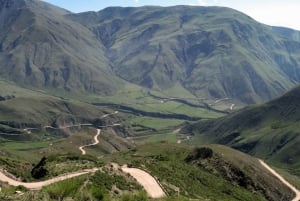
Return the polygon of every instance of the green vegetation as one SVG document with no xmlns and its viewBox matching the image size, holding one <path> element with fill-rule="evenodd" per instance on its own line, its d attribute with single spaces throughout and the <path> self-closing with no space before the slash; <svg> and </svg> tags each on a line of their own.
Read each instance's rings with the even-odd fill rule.
<svg viewBox="0 0 300 201">
<path fill-rule="evenodd" d="M 82 176 L 70 179 L 55 183 L 45 187 L 38 192 L 31 192 L 21 187 L 16 188 L 12 187 L 2 186 L 3 189 L 0 195 L 3 199 L 10 201 L 11 200 L 18 200 L 22 201 L 29 200 L 33 201 L 38 200 L 64 200 L 68 199 L 83 200 L 103 200 L 107 201 L 114 200 L 132 200 L 134 197 L 134 200 L 142 198 L 146 200 L 148 199 L 145 192 L 143 192 L 141 187 L 135 182 L 129 178 L 125 175 L 120 175 L 113 172 L 107 167 L 103 167 L 103 172 L 98 171 L 95 174 Z M 21 191 L 24 195 L 20 196 L 15 194 L 16 190 Z"/>
<path fill-rule="evenodd" d="M 19 3 L 9 5 L 11 13 L 21 8 L 28 11 L 17 16 L 6 13 L 0 25 L 5 28 L 0 35 L 3 39 L 1 48 L 5 50 L 0 56 L 2 62 L 0 76 L 3 80 L 15 82 L 19 85 L 39 88 L 42 92 L 51 92 L 57 95 L 67 92 L 76 93 L 83 98 L 85 93 L 94 95 L 113 96 L 119 92 L 131 96 L 142 87 L 153 90 L 158 91 L 166 97 L 175 97 L 187 99 L 196 99 L 193 103 L 203 100 L 213 100 L 231 98 L 233 103 L 242 105 L 270 99 L 276 96 L 295 85 L 299 80 L 298 74 L 299 50 L 291 44 L 299 44 L 298 31 L 273 28 L 259 23 L 239 12 L 226 8 L 211 7 L 205 8 L 181 6 L 165 8 L 153 7 L 133 8 L 110 8 L 97 12 L 74 14 L 40 1 L 33 1 L 23 0 Z M 165 108 L 173 108 L 178 106 L 166 104 Z M 179 110 L 192 112 L 190 108 L 184 108 Z M 33 27 L 29 30 L 24 30 L 23 26 Z M 288 38 L 284 33 L 294 36 Z M 38 20 L 32 20 L 31 14 Z M 12 94 L 0 94 L 4 97 Z M 231 104 L 226 104 L 228 109 Z M 11 53 L 8 57 L 7 52 Z"/>
<path fill-rule="evenodd" d="M 49 196 L 50 200 L 62 200 L 67 197 L 74 196 L 78 191 L 80 187 L 84 181 L 84 179 L 82 178 L 78 179 L 78 178 L 76 179 L 71 179 L 56 183 L 44 188 L 43 191 L 45 191 Z"/>
<path fill-rule="evenodd" d="M 136 117 L 136 116 L 132 118 L 129 118 L 126 123 L 128 122 L 128 125 L 130 125 L 133 127 L 143 126 L 149 128 L 157 130 L 169 129 L 173 129 L 174 127 L 179 125 L 183 123 L 185 121 L 173 119 L 165 119 L 146 117 Z"/>
<path fill-rule="evenodd" d="M 50 144 L 58 142 L 58 140 L 50 140 L 48 141 L 30 141 L 25 143 L 23 142 L 5 142 L 1 144 L 1 148 L 5 150 L 23 151 L 27 151 L 44 148 L 47 148 Z"/>
<path fill-rule="evenodd" d="M 276 167 L 279 167 L 295 175 L 300 175 L 300 170 L 299 151 L 298 146 L 300 138 L 299 137 L 299 117 L 300 119 L 299 106 L 300 88 L 299 86 L 281 97 L 265 104 L 249 107 L 238 112 L 215 120 L 201 121 L 186 127 L 184 132 L 194 135 L 194 144 L 209 143 L 218 143 L 228 145 L 242 151 L 256 156 L 265 159 Z"/>
<path fill-rule="evenodd" d="M 169 196 L 158 200 L 186 200 L 191 199 L 208 200 L 275 200 L 279 197 L 291 198 L 291 192 L 262 168 L 255 159 L 231 149 L 215 145 L 198 148 L 192 146 L 207 143 L 224 144 L 265 159 L 296 185 L 300 187 L 298 178 L 292 175 L 300 175 L 299 144 L 299 107 L 300 87 L 282 97 L 271 102 L 257 106 L 252 106 L 227 116 L 225 114 L 249 104 L 270 100 L 299 83 L 300 43 L 299 32 L 271 27 L 260 24 L 247 16 L 231 9 L 216 7 L 194 7 L 178 6 L 174 7 L 108 8 L 101 11 L 75 14 L 39 1 L 22 0 L 11 2 L 4 0 L 0 6 L 6 5 L 0 25 L 3 29 L 0 34 L 1 41 L 0 48 L 0 166 L 23 181 L 51 178 L 58 175 L 88 168 L 101 167 L 101 171 L 50 185 L 37 192 L 30 192 L 22 187 L 10 187 L 3 183 L 0 195 L 1 200 L 98 200 L 143 201 L 150 200 L 134 179 L 110 166 L 111 162 L 143 168 L 155 175 Z M 92 143 L 96 128 L 101 128 L 100 143 L 86 148 L 88 156 L 81 156 L 78 147 Z M 75 125 L 88 122 L 90 127 L 63 128 L 66 125 Z M 16 191 L 24 191 L 24 196 L 16 195 Z M 183 134 L 178 132 L 181 127 L 185 127 Z M 196 119 L 203 119 L 194 125 Z"/>
<path fill-rule="evenodd" d="M 28 181 L 32 179 L 30 172 L 32 168 L 32 164 L 31 162 L 24 159 L 25 158 L 19 159 L 14 158 L 16 157 L 5 156 L 1 156 L 0 159 L 0 164 L 1 168 L 2 168 L 13 175 L 14 175 L 17 177 L 22 178 L 22 181 Z"/>
<path fill-rule="evenodd" d="M 132 166 L 145 168 L 157 177 L 167 192 L 170 196 L 179 194 L 184 197 L 197 199 L 226 200 L 266 200 L 262 197 L 267 197 L 274 199 L 284 192 L 286 197 L 291 197 L 291 193 L 288 188 L 275 179 L 259 165 L 257 160 L 239 152 L 225 147 L 217 146 L 209 146 L 213 151 L 213 158 L 208 160 L 202 159 L 196 159 L 204 163 L 202 166 L 192 163 L 184 162 L 188 155 L 194 151 L 192 147 L 184 145 L 178 145 L 171 143 L 149 143 L 132 150 L 126 153 L 118 153 L 111 156 L 107 160 L 117 161 L 119 163 L 128 163 Z M 249 181 L 249 186 L 243 184 L 238 182 L 242 173 Z M 221 167 L 221 170 L 216 171 L 213 166 Z M 281 186 L 280 191 L 276 190 L 278 186 L 277 185 Z M 227 172 L 231 168 L 236 171 Z M 265 195 L 260 194 L 260 192 L 265 192 Z M 246 178 L 240 178 L 242 182 Z M 256 192 L 252 189 L 255 186 Z"/>
<path fill-rule="evenodd" d="M 162 134 L 152 135 L 146 139 L 144 140 L 147 142 L 161 142 L 163 141 L 176 143 L 177 141 L 177 135 L 173 133 L 169 133 L 171 134 Z"/>
<path fill-rule="evenodd" d="M 140 191 L 141 187 L 136 184 L 137 183 L 129 182 L 122 176 L 117 175 L 113 174 L 111 175 L 108 173 L 96 172 L 93 176 L 77 178 L 63 181 L 58 183 L 53 184 L 47 187 L 43 188 L 42 193 L 50 196 L 50 200 L 62 200 L 68 197 L 77 199 L 82 200 L 82 199 L 95 200 L 111 200 L 110 193 L 112 193 L 113 197 L 120 197 L 119 193 L 123 191 L 125 192 L 136 191 Z M 141 194 L 137 194 L 136 196 L 138 199 Z M 144 193 L 142 197 L 146 197 Z"/>
<path fill-rule="evenodd" d="M 299 44 L 299 38 L 285 36 L 284 31 L 280 31 L 258 23 L 249 17 L 231 9 L 221 8 L 203 8 L 178 6 L 169 8 L 150 7 L 136 8 L 109 8 L 96 13 L 72 14 L 70 18 L 93 30 L 97 37 L 106 46 L 108 53 L 108 58 L 114 66 L 114 70 L 117 75 L 132 83 L 152 89 L 158 90 L 167 95 L 164 97 L 198 98 L 202 100 L 210 99 L 205 103 L 210 103 L 214 100 L 226 98 L 233 98 L 232 102 L 226 104 L 228 109 L 232 103 L 240 105 L 266 100 L 273 98 L 295 85 L 292 81 L 299 82 L 299 77 L 294 72 L 299 72 L 299 67 L 293 64 L 291 58 L 299 64 L 298 49 L 285 46 L 281 44 Z M 292 35 L 298 35 L 297 31 L 285 30 Z M 130 46 L 124 41 L 130 41 Z"/>
<path fill-rule="evenodd" d="M 124 173 L 118 168 L 110 163 L 115 162 L 145 169 L 153 175 L 159 180 L 168 196 L 157 201 L 198 199 L 202 201 L 209 199 L 212 200 L 275 200 L 279 197 L 289 199 L 293 196 L 289 189 L 276 179 L 260 165 L 256 159 L 235 150 L 218 145 L 211 145 L 204 147 L 197 148 L 182 144 L 161 142 L 159 143 L 149 143 L 135 148 L 129 151 L 115 153 L 111 155 L 106 155 L 100 160 L 93 156 L 73 154 L 50 155 L 44 160 L 43 167 L 48 171 L 47 178 L 61 174 L 87 168 L 97 167 L 101 167 L 101 170 L 95 173 L 82 176 L 49 185 L 38 192 L 32 192 L 25 189 L 20 189 L 25 195 L 19 196 L 14 193 L 17 189 L 3 184 L 1 186 L 3 190 L 1 196 L 7 200 L 18 200 L 22 201 L 29 200 L 66 200 L 70 199 L 79 200 L 133 201 L 150 200 L 133 178 Z"/>
</svg>

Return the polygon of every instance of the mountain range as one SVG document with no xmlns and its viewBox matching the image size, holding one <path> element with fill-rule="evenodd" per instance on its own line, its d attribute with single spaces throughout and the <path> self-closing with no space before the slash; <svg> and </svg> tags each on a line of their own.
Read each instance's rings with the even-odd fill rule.
<svg viewBox="0 0 300 201">
<path fill-rule="evenodd" d="M 4 169 L 25 181 L 34 181 L 30 172 L 33 168 L 42 170 L 49 178 L 77 170 L 97 167 L 97 173 L 54 184 L 37 192 L 31 192 L 21 187 L 13 188 L 0 182 L 1 189 L 0 199 L 23 200 L 14 190 L 26 190 L 24 199 L 33 200 L 58 200 L 69 199 L 88 200 L 112 198 L 118 200 L 148 200 L 144 193 L 141 199 L 137 197 L 142 189 L 135 181 L 122 171 L 121 165 L 139 167 L 150 172 L 169 196 L 160 200 L 189 200 L 193 198 L 203 200 L 280 200 L 291 200 L 295 191 L 277 179 L 253 156 L 258 157 L 279 168 L 279 172 L 295 186 L 300 185 L 300 180 L 292 175 L 300 176 L 299 144 L 300 52 L 300 31 L 261 24 L 248 16 L 231 8 L 182 6 L 166 7 L 147 6 L 132 8 L 110 7 L 97 12 L 74 13 L 39 0 L 0 0 L 0 164 Z M 234 148 L 230 148 L 212 143 L 221 144 Z"/>
<path fill-rule="evenodd" d="M 280 95 L 300 82 L 299 50 L 300 42 L 299 32 L 284 28 L 264 25 L 237 11 L 228 8 L 214 7 L 192 7 L 186 6 L 125 8 L 115 7 L 107 8 L 98 12 L 88 12 L 75 14 L 65 10 L 37 0 L 0 0 L 0 25 L 1 29 L 0 38 L 0 77 L 14 82 L 20 85 L 48 89 L 54 88 L 69 92 L 86 92 L 104 95 L 113 95 L 130 83 L 153 90 L 166 91 L 170 89 L 177 90 L 185 90 L 197 98 L 210 99 L 231 98 L 235 104 L 239 103 L 243 105 L 269 100 Z M 169 95 L 175 97 L 177 93 Z"/>
</svg>

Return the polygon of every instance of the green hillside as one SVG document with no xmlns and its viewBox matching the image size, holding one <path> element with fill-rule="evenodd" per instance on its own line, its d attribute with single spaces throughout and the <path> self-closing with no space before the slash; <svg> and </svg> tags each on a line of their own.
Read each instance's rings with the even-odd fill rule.
<svg viewBox="0 0 300 201">
<path fill-rule="evenodd" d="M 0 25 L 1 29 L 0 38 L 0 77 L 13 81 L 21 85 L 33 86 L 42 88 L 47 87 L 76 92 L 89 91 L 98 94 L 103 94 L 108 95 L 118 90 L 123 82 L 115 76 L 111 70 L 110 64 L 104 54 L 104 46 L 94 37 L 93 33 L 88 30 L 83 26 L 69 20 L 63 16 L 69 12 L 41 1 L 33 0 L 18 0 L 8 1 L 2 1 L 0 8 L 1 18 Z"/>
<path fill-rule="evenodd" d="M 178 6 L 169 8 L 157 7 L 123 8 L 113 7 L 97 12 L 90 12 L 67 15 L 72 19 L 89 28 L 106 47 L 106 55 L 113 65 L 115 73 L 126 80 L 152 89 L 159 89 L 163 91 L 180 86 L 195 96 L 202 99 L 215 99 L 230 98 L 232 103 L 238 105 L 242 103 L 247 104 L 269 100 L 283 93 L 300 81 L 299 58 L 299 50 L 300 44 L 297 36 L 298 32 L 282 28 L 282 32 L 275 28 L 258 23 L 249 17 L 232 9 L 217 7 L 199 7 Z M 181 95 L 175 92 L 169 96 L 176 97 Z M 287 37 L 292 34 L 296 37 Z M 285 30 L 289 35 L 283 33 Z"/>
<path fill-rule="evenodd" d="M 257 200 L 291 200 L 293 195 L 290 189 L 272 176 L 253 156 L 264 159 L 295 185 L 299 187 L 300 165 L 299 150 L 300 86 L 287 93 L 286 92 L 300 83 L 300 32 L 284 28 L 264 25 L 241 13 L 228 8 L 180 6 L 170 7 L 145 7 L 129 8 L 111 7 L 97 12 L 73 13 L 38 0 L 0 0 L 0 170 L 4 169 L 20 180 L 29 182 L 47 179 L 63 174 L 95 167 L 99 168 L 98 172 L 55 183 L 38 191 L 30 191 L 21 186 L 13 188 L 4 182 L 0 182 L 0 200 L 65 200 L 94 200 L 121 201 L 150 200 L 137 181 L 121 170 L 121 165 L 145 169 L 159 180 L 167 196 L 157 201 L 197 199 L 201 201 L 212 200 L 248 201 Z M 263 104 L 276 97 L 280 98 Z M 243 108 L 254 103 L 260 104 Z M 223 144 L 232 148 L 214 144 Z"/>
<path fill-rule="evenodd" d="M 201 121 L 186 128 L 186 133 L 193 133 L 198 140 L 197 143 L 210 142 L 224 144 L 238 149 L 244 152 L 266 159 L 274 164 L 284 167 L 294 174 L 300 175 L 300 162 L 298 145 L 299 141 L 299 122 L 300 116 L 299 109 L 300 87 L 296 87 L 291 91 L 279 98 L 264 104 L 246 108 L 240 111 L 219 119 L 207 121 Z"/>
<path fill-rule="evenodd" d="M 229 99 L 230 103 L 240 107 L 249 104 L 269 100 L 283 93 L 294 86 L 300 81 L 299 58 L 300 41 L 298 32 L 289 29 L 272 27 L 261 24 L 241 13 L 231 9 L 218 7 L 199 7 L 179 6 L 173 7 L 107 8 L 101 11 L 75 14 L 43 2 L 35 0 L 29 0 L 11 1 L 5 0 L 0 8 L 2 19 L 0 23 L 2 30 L 0 34 L 0 76 L 22 85 L 44 88 L 60 89 L 73 92 L 89 92 L 100 95 L 111 95 L 124 90 L 124 86 L 128 85 L 127 81 L 149 89 L 162 91 L 169 97 L 181 98 L 183 94 L 189 94 L 185 98 L 196 98 L 203 102 L 208 104 L 221 99 Z"/>
<path fill-rule="evenodd" d="M 110 118 L 104 120 L 100 120 L 102 115 L 113 112 L 111 109 L 98 107 L 92 105 L 84 102 L 72 99 L 72 100 L 49 95 L 44 91 L 39 91 L 26 88 L 20 87 L 11 82 L 0 80 L 1 87 L 0 90 L 0 138 L 19 140 L 30 140 L 34 139 L 40 135 L 44 137 L 44 133 L 30 133 L 33 135 L 26 135 L 26 131 L 22 129 L 29 128 L 39 128 L 40 131 L 47 132 L 42 128 L 45 126 L 61 127 L 70 125 L 74 125 L 86 123 L 94 124 L 94 126 L 105 124 L 105 121 L 109 121 Z"/>
<path fill-rule="evenodd" d="M 158 179 L 169 197 L 157 200 L 181 200 L 197 199 L 201 201 L 208 200 L 228 200 L 232 201 L 239 200 L 279 200 L 290 200 L 293 196 L 289 189 L 276 179 L 260 165 L 256 159 L 232 149 L 217 145 L 211 145 L 204 147 L 190 147 L 185 145 L 181 145 L 168 143 L 150 143 L 138 147 L 129 151 L 107 155 L 100 159 L 90 156 L 80 156 L 73 154 L 63 154 L 46 156 L 45 164 L 43 167 L 47 170 L 49 175 L 55 175 L 60 174 L 65 171 L 76 170 L 76 168 L 90 168 L 96 166 L 102 168 L 97 173 L 57 183 L 44 188 L 38 192 L 26 192 L 24 196 L 20 197 L 12 194 L 12 189 L 2 185 L 3 193 L 1 196 L 6 196 L 6 199 L 25 200 L 29 197 L 33 200 L 43 199 L 50 200 L 66 200 L 70 199 L 81 200 L 85 199 L 92 200 L 99 200 L 99 195 L 103 196 L 102 200 L 130 200 L 134 201 L 141 200 L 153 200 L 148 198 L 145 193 L 140 193 L 141 187 L 131 178 L 127 175 L 121 172 L 119 168 L 113 168 L 112 162 L 117 163 L 121 165 L 126 163 L 131 166 L 144 168 Z M 29 171 L 25 169 L 24 172 Z"/>
</svg>

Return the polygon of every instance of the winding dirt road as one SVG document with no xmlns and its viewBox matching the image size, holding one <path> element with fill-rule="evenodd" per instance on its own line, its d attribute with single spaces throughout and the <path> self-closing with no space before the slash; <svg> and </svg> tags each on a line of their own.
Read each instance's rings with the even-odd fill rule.
<svg viewBox="0 0 300 201">
<path fill-rule="evenodd" d="M 129 174 L 136 179 L 138 183 L 142 185 L 148 194 L 151 198 L 160 198 L 165 196 L 165 194 L 158 182 L 155 179 L 155 178 L 148 173 L 140 169 L 134 168 L 128 168 L 127 166 L 123 166 L 122 169 L 122 171 Z"/>
<path fill-rule="evenodd" d="M 129 174 L 136 179 L 138 183 L 142 185 L 148 194 L 152 198 L 159 198 L 165 196 L 165 194 L 163 190 L 155 178 L 148 173 L 140 169 L 134 168 L 128 168 L 127 166 L 123 166 L 122 171 Z M 68 179 L 86 174 L 95 172 L 99 170 L 99 168 L 94 168 L 92 169 L 88 169 L 77 172 L 71 173 L 53 178 L 45 181 L 27 183 L 18 181 L 7 176 L 2 172 L 0 170 L 0 181 L 6 182 L 10 185 L 15 186 L 19 186 L 21 185 L 29 189 L 34 190 L 38 190 L 45 186 L 61 181 Z M 90 144 L 84 145 L 79 147 L 80 152 L 81 150 L 82 155 L 86 155 L 85 147 L 92 146 L 99 144 L 98 138 L 101 132 L 101 129 L 97 129 L 97 133 L 94 137 L 94 142 Z M 60 129 L 73 127 L 80 126 L 90 126 L 93 124 L 77 124 L 79 125 L 74 125 L 56 128 L 51 126 L 45 126 L 42 128 Z M 100 118 L 105 118 L 111 115 L 119 114 L 117 110 L 113 113 L 104 115 Z M 27 134 L 31 134 L 31 130 L 38 128 L 25 128 L 24 130 Z M 119 126 L 122 124 L 115 124 L 108 126 L 102 126 L 107 127 Z M 179 128 L 177 132 L 180 132 Z"/>
<path fill-rule="evenodd" d="M 21 185 L 31 190 L 38 190 L 45 186 L 61 181 L 75 177 L 90 173 L 93 173 L 99 170 L 98 168 L 94 168 L 92 169 L 87 169 L 77 172 L 71 173 L 53 178 L 45 181 L 35 182 L 25 183 L 27 182 L 21 182 L 10 178 L 1 172 L 0 173 L 0 180 L 3 182 L 7 182 L 9 185 L 14 186 L 19 186 Z"/>
<path fill-rule="evenodd" d="M 18 181 L 7 176 L 2 172 L 0 170 L 0 181 L 5 182 L 6 182 L 10 185 L 15 186 L 19 186 L 21 185 L 31 190 L 38 190 L 45 186 L 61 181 L 68 179 L 86 174 L 95 172 L 100 169 L 96 168 L 92 168 L 94 169 L 87 169 L 77 172 L 71 173 L 53 178 L 48 180 L 39 182 L 35 182 L 27 183 Z M 86 147 L 95 145 L 99 143 L 98 136 L 100 135 L 101 131 L 101 129 L 97 129 L 97 132 L 95 136 L 94 137 L 94 143 L 86 145 L 79 147 L 79 148 L 84 156 L 86 153 L 87 152 L 83 149 Z M 28 129 L 27 132 L 30 132 Z M 78 126 L 80 125 L 76 125 L 74 126 Z M 83 124 L 86 125 L 88 124 Z"/>
<path fill-rule="evenodd" d="M 100 135 L 101 131 L 101 129 L 97 129 L 97 132 L 95 136 L 94 137 L 94 143 L 93 143 L 86 145 L 80 146 L 79 149 L 82 153 L 83 156 L 84 154 L 85 156 L 86 152 L 84 149 L 85 147 L 92 146 L 99 144 L 98 136 Z"/>
<path fill-rule="evenodd" d="M 32 182 L 28 183 L 19 181 L 9 177 L 4 174 L 2 170 L 0 170 L 0 180 L 1 182 L 5 182 L 12 186 L 19 186 L 21 185 L 31 190 L 38 190 L 45 186 L 61 181 L 75 177 L 90 173 L 93 173 L 99 170 L 99 168 L 95 168 L 91 169 L 87 169 L 80 171 L 59 176 L 48 180 L 37 182 Z M 86 145 L 84 145 L 80 147 L 79 148 L 83 155 L 87 154 L 86 153 L 84 149 L 85 147 L 97 145 L 99 142 L 98 138 L 101 132 L 101 129 L 97 129 L 97 133 L 94 137 L 94 143 Z M 74 127 L 87 126 L 91 126 L 94 124 L 76 124 L 78 125 L 73 125 L 60 127 L 56 128 L 51 126 L 45 126 L 41 128 L 61 129 Z M 40 129 L 38 128 L 24 128 L 26 129 L 22 129 L 28 134 L 31 134 L 31 130 Z M 119 113 L 116 110 L 114 113 L 102 115 L 101 118 L 105 118 L 111 115 L 115 115 Z M 122 124 L 114 124 L 110 126 L 114 126 L 119 126 Z M 109 127 L 109 126 L 105 126 L 105 127 Z M 9 134 L 12 135 L 14 134 Z"/>
<path fill-rule="evenodd" d="M 259 159 L 259 161 L 263 167 L 264 167 L 271 173 L 276 177 L 284 184 L 288 187 L 296 194 L 292 201 L 299 201 L 300 199 L 300 191 L 297 189 L 291 184 L 287 181 L 273 169 L 263 161 Z"/>
</svg>

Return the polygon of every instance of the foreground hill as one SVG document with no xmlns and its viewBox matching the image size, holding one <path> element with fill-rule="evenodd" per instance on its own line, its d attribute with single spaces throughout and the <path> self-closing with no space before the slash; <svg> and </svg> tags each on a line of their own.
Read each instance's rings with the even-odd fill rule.
<svg viewBox="0 0 300 201">
<path fill-rule="evenodd" d="M 193 148 L 188 146 L 161 142 L 143 145 L 126 152 L 122 152 L 104 156 L 100 159 L 92 156 L 81 156 L 74 154 L 64 154 L 50 155 L 43 159 L 42 167 L 47 174 L 42 180 L 64 173 L 84 168 L 90 168 L 97 167 L 101 169 L 94 174 L 90 174 L 80 177 L 53 184 L 42 189 L 38 192 L 27 192 L 21 197 L 12 193 L 8 185 L 2 184 L 3 193 L 0 196 L 4 196 L 8 200 L 24 200 L 28 197 L 32 200 L 38 200 L 42 199 L 51 200 L 66 200 L 70 199 L 79 200 L 135 200 L 150 200 L 145 193 L 141 193 L 142 189 L 134 180 L 122 171 L 119 165 L 126 164 L 144 169 L 159 180 L 167 196 L 167 197 L 158 200 L 182 200 L 197 199 L 203 201 L 208 199 L 213 200 L 229 200 L 233 201 L 238 200 L 248 201 L 257 200 L 282 200 L 286 201 L 290 200 L 293 196 L 292 192 L 278 180 L 271 175 L 256 159 L 232 149 L 217 145 Z M 16 163 L 10 168 L 16 167 L 15 175 L 20 173 L 19 165 L 14 161 L 9 160 L 6 164 L 6 166 Z M 23 170 L 21 174 L 24 175 L 23 172 L 30 172 L 32 165 L 23 166 Z M 31 181 L 32 178 L 25 178 Z M 26 189 L 18 188 L 23 191 Z"/>
<path fill-rule="evenodd" d="M 90 12 L 67 15 L 72 19 L 89 28 L 106 47 L 106 55 L 113 64 L 115 73 L 126 80 L 153 89 L 159 89 L 164 90 L 178 88 L 187 90 L 197 97 L 211 99 L 230 98 L 246 104 L 269 100 L 283 93 L 300 81 L 300 65 L 299 51 L 300 47 L 299 32 L 283 28 L 275 28 L 258 23 L 249 17 L 232 9 L 217 7 L 197 7 L 177 6 L 175 7 L 151 7 L 129 8 L 111 7 L 98 12 Z M 175 92 L 168 95 L 172 97 L 181 96 Z"/>
<path fill-rule="evenodd" d="M 186 132 L 190 132 L 194 134 L 202 140 L 208 142 L 212 142 L 229 145 L 244 152 L 264 158 L 284 166 L 288 166 L 292 173 L 299 175 L 300 166 L 299 149 L 299 136 L 300 105 L 299 101 L 300 95 L 300 87 L 297 87 L 279 98 L 265 104 L 247 108 L 235 113 L 219 119 L 208 121 L 201 121 L 198 123 L 188 126 Z"/>
</svg>

